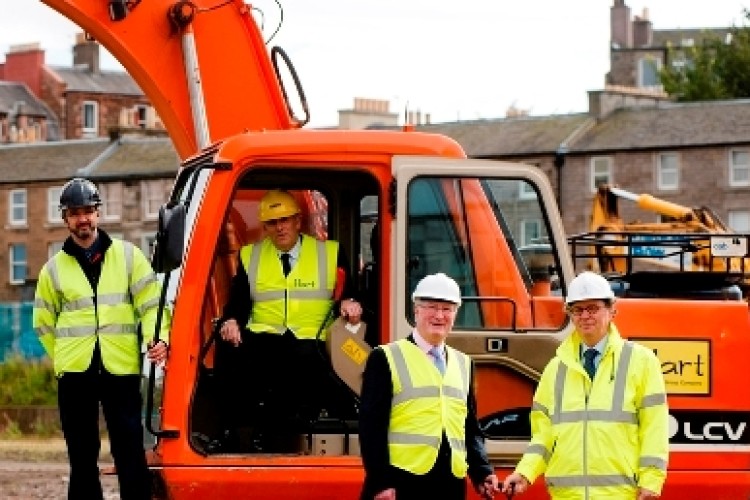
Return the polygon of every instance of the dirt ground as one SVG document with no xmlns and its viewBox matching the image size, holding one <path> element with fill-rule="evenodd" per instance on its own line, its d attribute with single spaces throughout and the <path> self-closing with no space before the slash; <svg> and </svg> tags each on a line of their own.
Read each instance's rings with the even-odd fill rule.
<svg viewBox="0 0 750 500">
<path fill-rule="evenodd" d="M 48 440 L 0 440 L 0 499 L 5 500 L 32 500 L 39 499 L 64 500 L 67 494 L 68 468 L 64 442 L 61 438 Z M 116 476 L 103 474 L 102 479 L 105 500 L 119 500 L 119 496 Z M 112 466 L 108 444 L 105 440 L 102 444 L 102 460 L 99 468 L 105 470 Z"/>
</svg>

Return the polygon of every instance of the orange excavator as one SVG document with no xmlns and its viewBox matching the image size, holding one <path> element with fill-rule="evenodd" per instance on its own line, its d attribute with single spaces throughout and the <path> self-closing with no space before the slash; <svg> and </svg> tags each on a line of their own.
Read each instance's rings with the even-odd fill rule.
<svg viewBox="0 0 750 500">
<path fill-rule="evenodd" d="M 358 497 L 363 477 L 355 420 L 328 413 L 302 427 L 294 449 L 243 449 L 230 453 L 214 453 L 206 443 L 220 431 L 213 355 L 215 323 L 226 300 L 239 246 L 258 238 L 257 201 L 268 188 L 286 188 L 295 195 L 302 206 L 305 232 L 337 240 L 351 259 L 351 275 L 363 297 L 367 326 L 364 337 L 329 335 L 329 355 L 334 376 L 349 388 L 354 406 L 357 402 L 357 380 L 370 347 L 407 336 L 413 325 L 409 296 L 417 281 L 428 273 L 445 272 L 459 282 L 464 302 L 449 342 L 476 361 L 478 410 L 490 458 L 501 478 L 510 472 L 530 441 L 528 416 L 534 388 L 546 363 L 571 327 L 563 311 L 562 298 L 575 271 L 554 196 L 545 174 L 530 165 L 467 159 L 460 145 L 447 137 L 408 130 L 301 130 L 308 117 L 294 117 L 279 66 L 284 63 L 301 103 L 305 102 L 299 79 L 283 49 L 267 48 L 251 6 L 240 0 L 43 0 L 101 42 L 123 65 L 149 97 L 166 126 L 183 161 L 170 198 L 161 210 L 154 265 L 163 277 L 162 307 L 172 309 L 171 355 L 164 378 L 157 379 L 152 369 L 147 395 L 147 427 L 157 439 L 149 459 L 161 499 L 234 498 L 333 499 Z M 618 326 L 625 335 L 652 347 L 661 359 L 669 393 L 671 454 L 664 498 L 747 498 L 750 493 L 750 388 L 736 370 L 750 349 L 748 306 L 743 301 L 622 299 L 618 303 Z M 540 481 L 524 496 L 530 500 L 548 498 Z"/>
<path fill-rule="evenodd" d="M 575 260 L 590 257 L 588 268 L 596 270 L 623 284 L 625 293 L 661 297 L 730 297 L 738 294 L 746 298 L 750 292 L 750 260 L 747 256 L 749 235 L 737 233 L 729 227 L 708 207 L 687 207 L 646 194 L 634 194 L 619 187 L 604 184 L 599 187 L 593 200 L 590 231 L 570 238 Z M 619 210 L 620 199 L 631 201 L 640 209 L 656 214 L 662 219 L 658 222 L 624 221 Z"/>
</svg>

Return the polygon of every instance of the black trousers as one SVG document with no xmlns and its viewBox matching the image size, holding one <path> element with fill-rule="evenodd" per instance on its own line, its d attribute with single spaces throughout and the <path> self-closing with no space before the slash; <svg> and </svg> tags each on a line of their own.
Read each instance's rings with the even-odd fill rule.
<svg viewBox="0 0 750 500">
<path fill-rule="evenodd" d="M 101 365 L 97 347 L 90 368 L 82 373 L 65 373 L 58 381 L 58 402 L 63 433 L 66 442 L 70 467 L 68 494 L 70 500 L 98 500 L 104 498 L 99 477 L 98 461 L 100 450 L 99 408 L 101 402 L 108 431 L 111 451 L 117 471 L 121 500 L 145 500 L 151 498 L 151 481 L 145 457 L 141 416 L 140 375 L 111 375 Z"/>
<path fill-rule="evenodd" d="M 219 399 L 218 406 L 224 428 L 229 429 L 245 426 L 278 426 L 289 429 L 290 420 L 296 420 L 302 423 L 315 420 L 323 409 L 330 413 L 343 413 L 348 400 L 354 401 L 344 393 L 341 386 L 332 375 L 330 363 L 326 356 L 324 343 L 314 340 L 298 340 L 289 332 L 283 335 L 271 334 L 259 334 L 243 331 L 241 344 L 236 347 L 227 342 L 217 339 L 215 365 L 215 372 Z"/>
</svg>

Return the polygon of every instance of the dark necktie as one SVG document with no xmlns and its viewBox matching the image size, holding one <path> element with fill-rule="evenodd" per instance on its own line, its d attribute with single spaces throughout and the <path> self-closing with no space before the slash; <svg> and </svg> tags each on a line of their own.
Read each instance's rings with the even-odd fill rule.
<svg viewBox="0 0 750 500">
<path fill-rule="evenodd" d="M 593 380 L 596 371 L 596 367 L 594 361 L 597 355 L 599 354 L 597 350 L 593 348 L 590 348 L 583 352 L 584 361 L 583 366 L 586 371 L 592 380 Z"/>
<path fill-rule="evenodd" d="M 289 253 L 282 253 L 280 257 L 282 262 L 282 266 L 283 272 L 285 276 L 288 276 L 291 270 L 290 255 Z"/>
</svg>

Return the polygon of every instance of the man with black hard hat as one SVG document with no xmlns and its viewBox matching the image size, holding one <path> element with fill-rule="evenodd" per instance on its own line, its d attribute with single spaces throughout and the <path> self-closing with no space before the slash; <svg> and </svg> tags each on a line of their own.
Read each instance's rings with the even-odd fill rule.
<svg viewBox="0 0 750 500">
<path fill-rule="evenodd" d="M 153 342 L 157 320 L 160 286 L 148 261 L 139 248 L 127 242 L 112 238 L 98 227 L 101 198 L 95 185 L 87 179 L 75 178 L 64 184 L 60 198 L 61 215 L 70 233 L 63 246 L 43 267 L 39 274 L 33 312 L 33 324 L 43 346 L 52 359 L 58 382 L 58 402 L 63 433 L 66 441 L 70 466 L 68 499 L 103 499 L 97 463 L 100 451 L 99 406 L 102 406 L 120 487 L 120 499 L 151 499 L 151 483 L 144 454 L 140 385 L 141 363 L 138 329 L 140 325 L 144 342 L 148 344 L 147 357 L 151 362 L 162 363 L 167 359 L 170 318 L 168 311 L 163 314 L 158 344 Z"/>
</svg>

